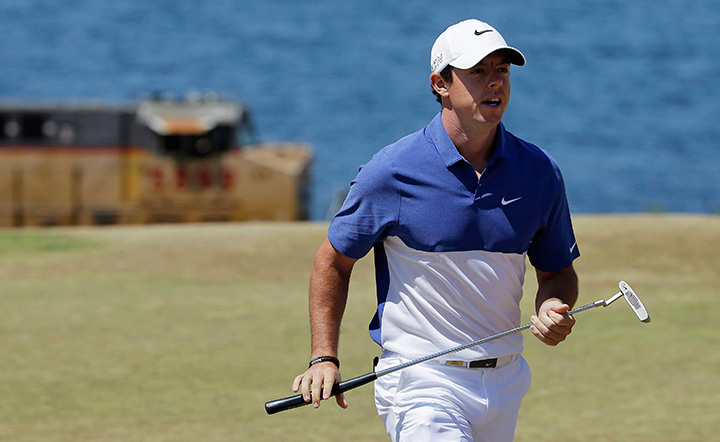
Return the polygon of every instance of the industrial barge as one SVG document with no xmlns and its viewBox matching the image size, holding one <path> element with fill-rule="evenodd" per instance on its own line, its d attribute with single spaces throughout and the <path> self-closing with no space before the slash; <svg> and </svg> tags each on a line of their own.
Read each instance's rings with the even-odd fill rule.
<svg viewBox="0 0 720 442">
<path fill-rule="evenodd" d="M 303 220 L 308 218 L 308 196 L 312 150 L 308 145 L 295 143 L 258 143 L 248 109 L 238 102 L 204 97 L 191 99 L 147 99 L 135 103 L 115 105 L 84 103 L 0 103 L 0 227 L 71 225 L 241 221 L 250 220 Z"/>
</svg>

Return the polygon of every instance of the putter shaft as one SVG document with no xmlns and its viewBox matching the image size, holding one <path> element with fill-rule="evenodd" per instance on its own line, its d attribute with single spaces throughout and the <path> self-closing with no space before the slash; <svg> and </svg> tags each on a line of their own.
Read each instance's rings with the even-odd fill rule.
<svg viewBox="0 0 720 442">
<path fill-rule="evenodd" d="M 531 322 L 500 333 L 449 349 L 418 358 L 383 370 L 375 371 L 344 381 L 334 385 L 331 394 L 333 396 L 369 383 L 380 377 L 399 370 L 449 354 L 492 341 L 530 328 Z M 620 285 L 621 291 L 606 301 L 601 300 L 570 310 L 568 314 L 578 313 L 601 306 L 606 307 L 619 298 L 624 296 L 640 320 L 644 322 L 649 322 L 649 315 L 639 299 L 627 283 L 621 280 Z M 265 407 L 267 414 L 274 414 L 278 412 L 306 405 L 312 402 L 305 402 L 301 394 L 266 402 Z"/>
<path fill-rule="evenodd" d="M 531 327 L 531 322 L 508 330 L 503 332 L 446 350 L 412 360 L 402 364 L 382 370 L 376 372 L 378 378 L 379 377 L 407 367 L 431 360 L 448 354 L 453 353 L 492 341 L 527 329 Z M 572 314 L 579 313 L 592 308 L 610 305 L 603 300 L 598 301 L 570 310 L 567 314 Z"/>
</svg>

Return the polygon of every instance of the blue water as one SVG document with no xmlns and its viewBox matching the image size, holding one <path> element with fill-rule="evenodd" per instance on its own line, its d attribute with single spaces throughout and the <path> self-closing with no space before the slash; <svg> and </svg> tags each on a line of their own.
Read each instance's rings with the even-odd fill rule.
<svg viewBox="0 0 720 442">
<path fill-rule="evenodd" d="M 311 214 L 314 219 L 325 219 L 335 191 L 345 189 L 359 167 L 378 149 L 425 125 L 439 109 L 428 85 L 429 48 L 437 35 L 448 25 L 469 17 L 483 18 L 501 31 L 509 42 L 523 51 L 529 62 L 524 68 L 513 68 L 512 100 L 504 120 L 509 130 L 549 151 L 562 167 L 573 213 L 658 211 L 720 213 L 720 3 L 716 0 L 657 0 L 445 1 L 406 0 L 402 1 L 326 0 L 299 2 L 284 0 L 157 0 L 0 0 L 0 100 L 40 100 L 89 99 L 115 102 L 134 100 L 158 90 L 182 96 L 189 91 L 212 91 L 250 105 L 262 140 L 307 141 L 315 150 Z"/>
</svg>

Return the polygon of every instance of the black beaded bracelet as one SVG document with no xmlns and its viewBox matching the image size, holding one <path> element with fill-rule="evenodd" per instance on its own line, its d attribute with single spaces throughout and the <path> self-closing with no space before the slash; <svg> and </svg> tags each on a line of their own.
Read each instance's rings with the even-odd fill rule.
<svg viewBox="0 0 720 442">
<path fill-rule="evenodd" d="M 338 358 L 330 356 L 320 356 L 314 358 L 310 360 L 308 367 L 310 367 L 318 363 L 325 362 L 331 362 L 336 365 L 339 370 L 340 366 L 340 362 Z"/>
</svg>

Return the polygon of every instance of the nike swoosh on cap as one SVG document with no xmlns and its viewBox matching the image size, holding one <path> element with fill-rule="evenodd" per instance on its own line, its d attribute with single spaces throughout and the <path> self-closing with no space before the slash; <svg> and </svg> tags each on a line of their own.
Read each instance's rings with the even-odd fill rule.
<svg viewBox="0 0 720 442">
<path fill-rule="evenodd" d="M 478 36 L 488 32 L 492 32 L 492 30 L 488 29 L 489 30 L 485 30 L 481 31 L 475 30 L 475 35 L 477 35 Z"/>
</svg>

